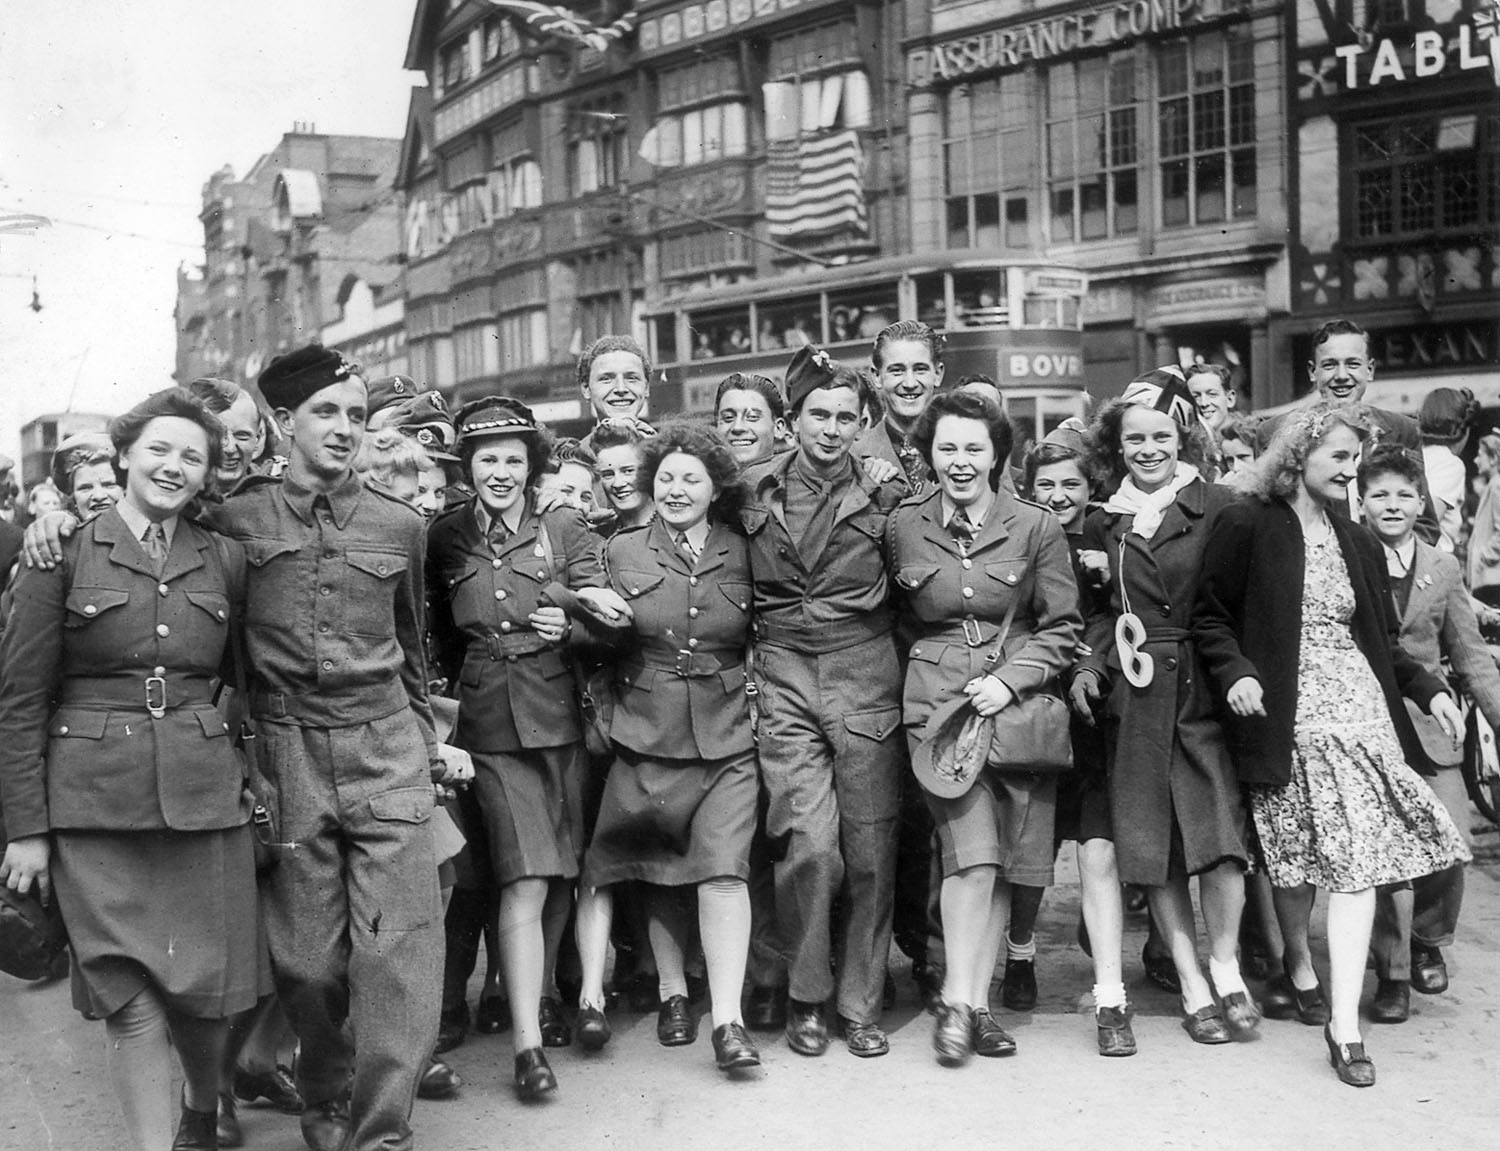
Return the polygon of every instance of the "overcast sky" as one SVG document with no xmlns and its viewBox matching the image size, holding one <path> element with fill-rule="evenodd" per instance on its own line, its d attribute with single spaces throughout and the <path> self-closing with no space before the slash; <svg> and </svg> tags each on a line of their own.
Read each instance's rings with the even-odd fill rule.
<svg viewBox="0 0 1500 1151">
<path fill-rule="evenodd" d="M 400 137 L 411 86 L 425 80 L 401 66 L 417 0 L 156 0 L 77 4 L 46 0 L 4 0 L 0 24 L 0 214 L 34 211 L 55 221 L 31 237 L 0 234 L 0 450 L 14 456 L 18 424 L 52 410 L 116 412 L 171 381 L 174 358 L 173 309 L 178 265 L 202 261 L 201 190 L 211 173 L 228 163 L 241 176 L 298 121 L 312 121 L 322 133 Z M 44 310 L 29 310 L 34 275 Z"/>
</svg>

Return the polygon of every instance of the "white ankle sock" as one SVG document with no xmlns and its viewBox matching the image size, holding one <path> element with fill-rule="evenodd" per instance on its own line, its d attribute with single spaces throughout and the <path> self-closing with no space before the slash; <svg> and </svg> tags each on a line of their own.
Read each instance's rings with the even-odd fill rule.
<svg viewBox="0 0 1500 1151">
<path fill-rule="evenodd" d="M 1214 989 L 1221 998 L 1236 992 L 1248 993 L 1237 961 L 1221 962 L 1210 957 L 1208 963 L 1210 978 Z"/>
<path fill-rule="evenodd" d="M 1008 959 L 1027 960 L 1034 960 L 1036 953 L 1036 943 L 1034 935 L 1026 944 L 1018 944 L 1012 941 L 1008 931 L 1005 936 L 1005 940 Z"/>
<path fill-rule="evenodd" d="M 1094 984 L 1093 989 L 1093 996 L 1096 1010 L 1112 1007 L 1124 1009 L 1127 1005 L 1127 1000 L 1124 982 L 1118 982 L 1111 984 Z"/>
</svg>

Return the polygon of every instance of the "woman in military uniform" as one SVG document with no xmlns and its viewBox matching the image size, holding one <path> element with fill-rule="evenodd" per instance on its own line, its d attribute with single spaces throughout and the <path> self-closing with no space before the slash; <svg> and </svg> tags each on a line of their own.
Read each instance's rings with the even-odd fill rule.
<svg viewBox="0 0 1500 1151">
<path fill-rule="evenodd" d="M 441 671 L 458 686 L 459 712 L 453 743 L 471 752 L 477 773 L 474 782 L 500 895 L 499 920 L 506 981 L 514 1020 L 516 1086 L 528 1098 L 557 1087 L 542 1050 L 543 1046 L 565 1046 L 572 1040 L 556 996 L 542 993 L 553 980 L 556 956 L 584 846 L 581 794 L 585 750 L 567 640 L 572 627 L 562 607 L 574 588 L 605 585 L 599 543 L 575 509 L 537 512 L 532 488 L 549 454 L 550 438 L 526 406 L 508 398 L 474 400 L 458 412 L 459 451 L 477 496 L 439 516 L 430 530 L 428 552 L 429 626 Z"/>
<path fill-rule="evenodd" d="M 17 610 L 0 652 L 0 787 L 10 841 L 0 879 L 23 891 L 35 882 L 58 899 L 74 954 L 74 1005 L 87 1016 L 105 1020 L 109 1069 L 133 1146 L 151 1151 L 167 1146 L 172 1132 L 169 1041 L 178 1051 L 185 1080 L 175 1148 L 213 1148 L 222 1051 L 228 1016 L 250 1007 L 270 988 L 259 926 L 244 770 L 212 695 L 241 597 L 245 560 L 238 544 L 208 534 L 181 514 L 212 479 L 221 451 L 219 422 L 185 391 L 169 388 L 115 420 L 110 431 L 124 485 L 122 501 L 85 524 L 65 543 L 60 567 L 24 570 L 16 587 Z"/>
<path fill-rule="evenodd" d="M 1040 507 L 1021 502 L 999 484 L 1011 445 L 1011 428 L 997 408 L 979 395 L 957 392 L 938 395 L 914 429 L 914 441 L 935 475 L 937 487 L 898 506 L 886 527 L 891 569 L 916 630 L 907 665 L 902 712 L 914 749 L 929 718 L 947 703 L 967 696 L 980 716 L 992 715 L 1044 687 L 1070 666 L 1081 624 L 1068 545 L 1056 519 Z M 984 772 L 967 793 L 953 800 L 928 794 L 942 853 L 941 915 L 945 928 L 946 973 L 933 1044 L 941 1062 L 958 1065 L 974 1053 L 999 1057 L 1015 1052 L 1015 1043 L 993 1018 L 988 1005 L 989 986 L 1009 914 L 1010 884 L 1052 885 L 1056 778 Z M 1001 637 L 1002 622 L 1014 605 L 1010 633 Z"/>
<path fill-rule="evenodd" d="M 615 752 L 581 885 L 578 934 L 585 972 L 578 1019 L 581 1043 L 596 1050 L 610 1038 L 604 1010 L 603 979 L 611 912 L 611 885 L 626 881 L 649 883 L 650 933 L 660 979 L 659 1042 L 670 1047 L 694 1042 L 698 1027 L 689 1007 L 683 957 L 689 929 L 669 888 L 696 886 L 699 927 L 710 987 L 715 1059 L 724 1071 L 760 1063 L 743 1025 L 739 1004 L 750 941 L 749 851 L 757 814 L 758 774 L 750 725 L 745 664 L 752 606 L 746 543 L 736 526 L 741 498 L 736 460 L 721 439 L 702 428 L 672 424 L 644 444 L 641 484 L 655 501 L 655 521 L 612 537 L 606 555 L 611 584 L 630 606 L 633 620 L 616 653 L 616 702 L 611 731 Z"/>
</svg>

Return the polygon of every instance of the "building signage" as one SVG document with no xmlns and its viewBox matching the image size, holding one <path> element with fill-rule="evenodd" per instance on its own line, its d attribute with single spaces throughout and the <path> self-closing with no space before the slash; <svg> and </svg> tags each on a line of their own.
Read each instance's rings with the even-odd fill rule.
<svg viewBox="0 0 1500 1151">
<path fill-rule="evenodd" d="M 1022 66 L 1029 63 L 1121 43 L 1144 35 L 1168 32 L 1248 9 L 1248 0 L 1118 0 L 1065 14 L 1039 18 L 1021 24 L 960 36 L 908 54 L 908 78 L 911 83 L 923 85 Z"/>
<path fill-rule="evenodd" d="M 1084 375 L 1081 355 L 1075 352 L 1031 350 L 1014 352 L 1003 355 L 1001 361 L 1009 384 L 1035 384 L 1052 381 L 1082 380 Z"/>
<path fill-rule="evenodd" d="M 1180 323 L 1229 317 L 1260 318 L 1266 315 L 1266 295 L 1263 281 L 1258 277 L 1218 277 L 1159 286 L 1153 289 L 1148 298 L 1148 322 L 1157 323 L 1168 320 Z"/>
<path fill-rule="evenodd" d="M 1493 321 L 1469 321 L 1382 328 L 1370 331 L 1371 353 L 1380 369 L 1396 372 L 1441 367 L 1465 366 L 1495 368 L 1500 361 L 1500 324 Z"/>
<path fill-rule="evenodd" d="M 1347 90 L 1365 89 L 1476 69 L 1489 69 L 1496 83 L 1500 85 L 1500 29 L 1496 29 L 1498 7 L 1488 12 L 1476 14 L 1475 23 L 1459 23 L 1456 37 L 1445 36 L 1442 32 L 1430 30 L 1418 32 L 1409 40 L 1382 39 L 1370 45 L 1351 44 L 1334 47 L 1334 54 L 1341 63 L 1340 83 Z"/>
</svg>

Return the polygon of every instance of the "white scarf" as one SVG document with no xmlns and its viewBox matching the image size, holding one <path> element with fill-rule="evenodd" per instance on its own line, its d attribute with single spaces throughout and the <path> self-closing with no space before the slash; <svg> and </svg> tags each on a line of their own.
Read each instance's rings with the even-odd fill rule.
<svg viewBox="0 0 1500 1151">
<path fill-rule="evenodd" d="M 1147 493 L 1138 488 L 1131 477 L 1127 476 L 1117 491 L 1104 506 L 1107 512 L 1134 516 L 1130 531 L 1150 540 L 1159 528 L 1166 510 L 1175 500 L 1178 492 L 1201 477 L 1197 469 L 1188 463 L 1179 460 L 1173 477 L 1169 482 L 1153 492 Z"/>
</svg>

